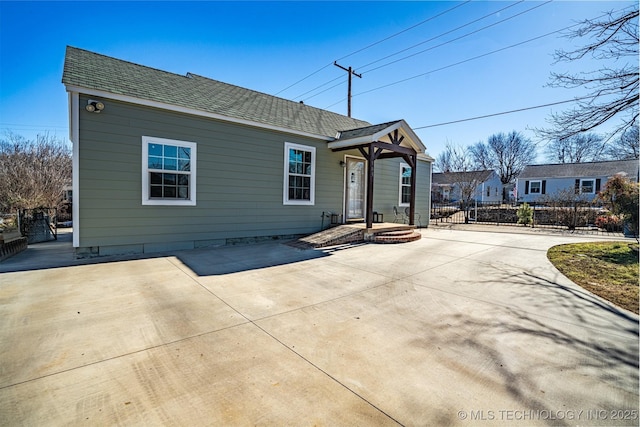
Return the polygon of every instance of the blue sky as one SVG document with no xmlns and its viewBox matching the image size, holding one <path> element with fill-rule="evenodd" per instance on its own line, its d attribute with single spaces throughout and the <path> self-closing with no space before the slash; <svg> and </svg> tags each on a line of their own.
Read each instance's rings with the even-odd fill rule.
<svg viewBox="0 0 640 427">
<path fill-rule="evenodd" d="M 581 40 L 572 41 L 555 34 L 527 41 L 610 11 L 630 6 L 633 2 L 592 1 L 586 2 L 571 1 L 373 2 L 311 2 L 299 1 L 277 2 L 120 2 L 12 2 L 0 0 L 0 130 L 11 130 L 30 138 L 44 132 L 67 138 L 67 96 L 61 79 L 65 48 L 69 45 L 178 74 L 192 73 L 346 114 L 347 73 L 332 65 L 334 60 L 362 75 L 353 79 L 353 116 L 376 124 L 402 118 L 412 126 L 435 158 L 448 142 L 468 146 L 499 132 L 519 131 L 534 140 L 532 128 L 545 126 L 549 112 L 572 107 L 567 104 L 450 125 L 422 128 L 435 124 L 572 99 L 587 93 L 580 89 L 572 90 L 545 87 L 551 71 L 592 71 L 603 65 L 591 62 L 553 64 L 553 51 L 583 44 Z"/>
</svg>

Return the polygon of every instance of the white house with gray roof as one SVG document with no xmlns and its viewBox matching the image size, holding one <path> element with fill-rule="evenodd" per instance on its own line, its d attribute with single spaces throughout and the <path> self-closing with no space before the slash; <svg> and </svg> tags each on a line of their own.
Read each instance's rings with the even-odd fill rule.
<svg viewBox="0 0 640 427">
<path fill-rule="evenodd" d="M 517 179 L 516 189 L 518 201 L 527 202 L 537 202 L 542 201 L 547 197 L 565 190 L 573 191 L 577 194 L 581 194 L 586 200 L 593 200 L 609 179 L 617 174 L 621 174 L 638 183 L 639 161 L 635 160 L 625 160 L 560 164 L 527 165 Z"/>
<path fill-rule="evenodd" d="M 455 202 L 462 199 L 461 192 L 461 185 L 466 186 L 473 192 L 471 199 L 479 202 L 488 203 L 496 203 L 502 201 L 502 183 L 498 174 L 493 170 L 478 170 L 480 171 L 457 172 L 444 172 L 432 174 L 432 200 L 439 202 Z"/>
<path fill-rule="evenodd" d="M 70 138 L 73 144 L 73 244 L 79 255 L 101 255 L 121 253 L 142 253 L 173 249 L 184 249 L 246 241 L 298 236 L 318 231 L 324 223 L 323 212 L 332 212 L 339 222 L 360 221 L 371 227 L 374 212 L 391 219 L 394 206 L 407 206 L 412 213 L 430 211 L 431 160 L 423 143 L 403 119 L 375 125 L 328 111 L 192 74 L 178 75 L 72 47 L 67 47 L 62 81 L 69 96 Z"/>
</svg>

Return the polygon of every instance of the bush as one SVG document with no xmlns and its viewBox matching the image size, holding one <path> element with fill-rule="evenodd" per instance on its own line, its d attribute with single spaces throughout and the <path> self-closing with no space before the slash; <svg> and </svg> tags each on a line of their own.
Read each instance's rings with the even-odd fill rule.
<svg viewBox="0 0 640 427">
<path fill-rule="evenodd" d="M 600 192 L 598 196 L 610 209 L 615 214 L 619 215 L 629 231 L 630 235 L 638 236 L 639 226 L 639 184 L 633 182 L 625 176 L 620 175 L 616 175 L 606 183 L 604 189 Z"/>
<path fill-rule="evenodd" d="M 602 215 L 597 217 L 595 221 L 595 225 L 599 228 L 611 232 L 617 232 L 622 231 L 623 223 L 623 219 L 617 215 L 611 214 Z"/>
<path fill-rule="evenodd" d="M 533 209 L 526 202 L 519 207 L 517 211 L 518 223 L 526 226 L 533 222 Z"/>
</svg>

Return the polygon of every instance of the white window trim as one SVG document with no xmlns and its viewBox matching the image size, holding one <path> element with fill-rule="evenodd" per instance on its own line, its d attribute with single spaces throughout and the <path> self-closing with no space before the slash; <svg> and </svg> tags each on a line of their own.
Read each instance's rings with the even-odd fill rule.
<svg viewBox="0 0 640 427">
<path fill-rule="evenodd" d="M 197 144 L 193 142 L 184 141 L 146 136 L 142 136 L 142 205 L 186 206 L 196 206 L 196 200 L 197 152 Z M 149 180 L 148 157 L 148 144 L 153 142 L 165 145 L 172 145 L 176 146 L 187 147 L 191 149 L 191 156 L 189 188 L 189 194 L 190 198 L 188 200 L 174 199 L 150 199 L 149 194 Z"/>
<path fill-rule="evenodd" d="M 595 194 L 595 191 L 596 179 L 592 178 L 590 179 L 580 179 L 580 194 Z M 588 192 L 584 192 L 582 191 L 583 187 L 583 183 L 587 181 L 591 181 L 591 186 L 593 190 L 594 191 Z"/>
<path fill-rule="evenodd" d="M 284 147 L 284 163 L 283 170 L 284 168 L 283 185 L 283 205 L 315 205 L 315 188 L 316 166 L 316 148 L 312 146 L 308 146 L 289 142 L 285 142 Z M 289 200 L 289 149 L 296 149 L 311 152 L 311 166 L 310 189 L 310 200 Z"/>
<path fill-rule="evenodd" d="M 529 183 L 529 194 L 542 194 L 542 180 L 531 180 Z M 532 184 L 535 183 L 539 183 L 539 191 L 537 192 L 533 192 L 532 189 Z"/>
<path fill-rule="evenodd" d="M 409 207 L 411 203 L 403 203 L 402 200 L 402 187 L 403 189 L 402 176 L 403 168 L 412 168 L 406 163 L 402 162 L 400 163 L 399 174 L 399 193 L 398 206 L 401 207 Z M 410 189 L 410 185 L 409 183 L 409 187 Z"/>
</svg>

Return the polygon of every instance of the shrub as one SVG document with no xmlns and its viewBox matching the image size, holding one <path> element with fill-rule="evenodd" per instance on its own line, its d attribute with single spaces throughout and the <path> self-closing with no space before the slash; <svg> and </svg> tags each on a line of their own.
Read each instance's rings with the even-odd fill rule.
<svg viewBox="0 0 640 427">
<path fill-rule="evenodd" d="M 605 215 L 601 215 L 596 218 L 595 224 L 598 228 L 603 229 L 610 232 L 617 231 L 622 231 L 623 223 L 623 219 L 617 215 L 611 214 L 607 214 Z"/>
<path fill-rule="evenodd" d="M 517 213 L 518 221 L 516 221 L 520 224 L 524 224 L 525 226 L 532 223 L 533 221 L 533 209 L 526 203 L 524 203 L 518 208 Z"/>
<path fill-rule="evenodd" d="M 632 235 L 638 236 L 639 226 L 639 184 L 632 182 L 627 177 L 620 175 L 616 175 L 607 182 L 603 190 L 599 193 L 598 197 L 610 208 L 613 213 L 620 216 Z"/>
</svg>

